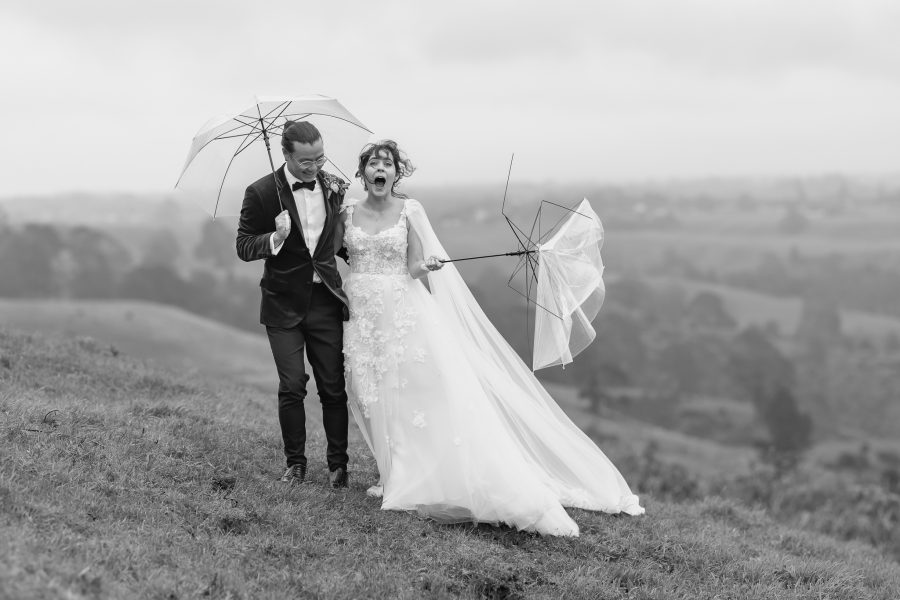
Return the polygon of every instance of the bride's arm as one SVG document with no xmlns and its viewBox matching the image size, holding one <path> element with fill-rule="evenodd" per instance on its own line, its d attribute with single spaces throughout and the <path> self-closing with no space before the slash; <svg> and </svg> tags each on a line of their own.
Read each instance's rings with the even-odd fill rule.
<svg viewBox="0 0 900 600">
<path fill-rule="evenodd" d="M 344 243 L 344 230 L 346 229 L 347 215 L 347 211 L 341 211 L 335 220 L 334 229 L 334 255 L 343 259 L 345 263 L 350 264 L 350 256 Z"/>
<path fill-rule="evenodd" d="M 408 231 L 407 250 L 408 270 L 412 278 L 418 279 L 432 271 L 438 270 L 443 267 L 442 261 L 434 256 L 425 259 L 422 241 L 411 226 Z"/>
<path fill-rule="evenodd" d="M 426 266 L 422 244 L 420 238 L 411 226 L 408 230 L 407 250 L 408 268 L 411 277 L 418 279 L 428 274 L 429 271 Z"/>
</svg>

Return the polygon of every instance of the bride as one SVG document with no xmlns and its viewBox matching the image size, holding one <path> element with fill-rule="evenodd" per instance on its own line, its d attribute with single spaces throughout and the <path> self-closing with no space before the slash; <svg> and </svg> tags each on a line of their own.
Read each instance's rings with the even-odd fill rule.
<svg viewBox="0 0 900 600">
<path fill-rule="evenodd" d="M 344 203 L 339 234 L 349 252 L 350 273 L 344 282 L 351 313 L 344 332 L 345 371 L 351 410 L 376 461 L 381 480 L 368 493 L 382 497 L 382 509 L 414 511 L 440 522 L 472 521 L 506 525 L 547 535 L 576 536 L 580 531 L 563 506 L 635 515 L 645 512 L 619 472 L 598 447 L 567 418 L 524 363 L 488 321 L 453 265 L 436 258 L 446 256 L 419 202 L 395 191 L 399 181 L 413 172 L 413 165 L 392 140 L 386 140 L 363 148 L 356 176 L 361 178 L 368 197 Z"/>
</svg>

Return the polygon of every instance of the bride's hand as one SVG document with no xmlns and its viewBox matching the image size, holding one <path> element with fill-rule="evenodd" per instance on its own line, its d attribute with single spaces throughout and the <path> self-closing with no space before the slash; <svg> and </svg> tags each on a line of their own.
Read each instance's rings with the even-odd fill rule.
<svg viewBox="0 0 900 600">
<path fill-rule="evenodd" d="M 441 269 L 444 265 L 443 260 L 437 257 L 431 256 L 425 261 L 424 266 L 428 271 L 435 271 Z"/>
</svg>

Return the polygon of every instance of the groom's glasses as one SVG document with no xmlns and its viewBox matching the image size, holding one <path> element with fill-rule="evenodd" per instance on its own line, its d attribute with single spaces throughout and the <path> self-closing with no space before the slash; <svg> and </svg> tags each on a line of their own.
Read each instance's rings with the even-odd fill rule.
<svg viewBox="0 0 900 600">
<path fill-rule="evenodd" d="M 324 165 L 327 161 L 327 157 L 324 155 L 314 160 L 297 161 L 294 159 L 297 166 L 302 169 L 307 169 L 313 166 L 320 167 Z"/>
</svg>

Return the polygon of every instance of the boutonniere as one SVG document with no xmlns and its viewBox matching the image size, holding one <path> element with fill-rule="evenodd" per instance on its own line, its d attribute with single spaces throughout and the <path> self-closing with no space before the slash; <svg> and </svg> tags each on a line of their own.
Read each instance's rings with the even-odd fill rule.
<svg viewBox="0 0 900 600">
<path fill-rule="evenodd" d="M 324 187 L 334 194 L 338 194 L 349 189 L 349 183 L 338 177 L 334 176 L 329 173 L 323 173 L 323 181 Z"/>
</svg>

